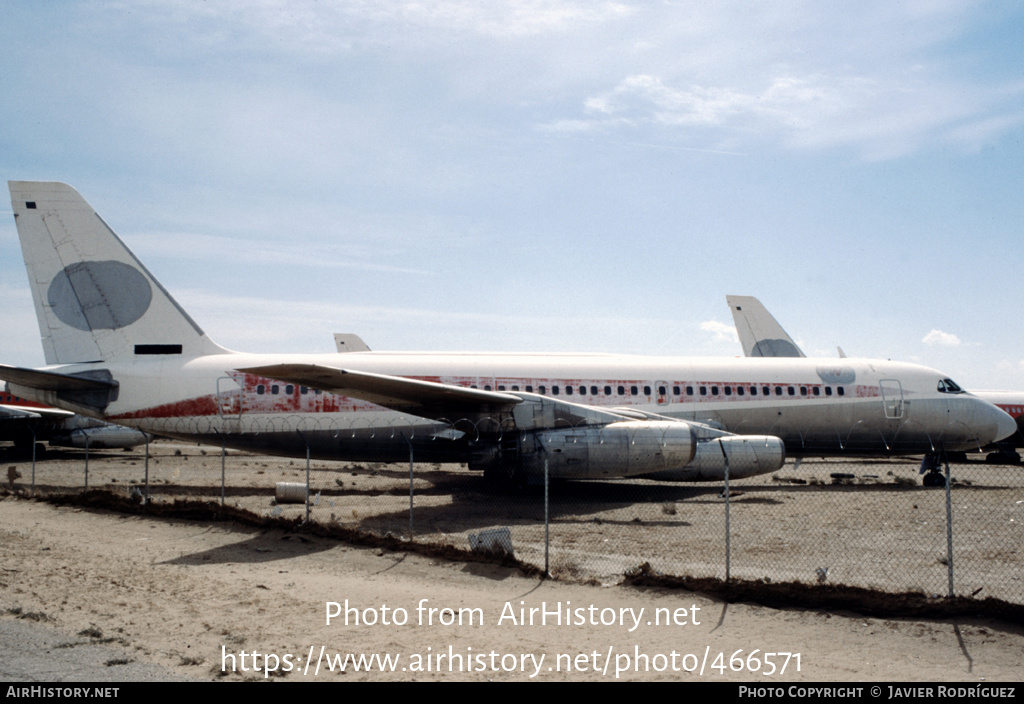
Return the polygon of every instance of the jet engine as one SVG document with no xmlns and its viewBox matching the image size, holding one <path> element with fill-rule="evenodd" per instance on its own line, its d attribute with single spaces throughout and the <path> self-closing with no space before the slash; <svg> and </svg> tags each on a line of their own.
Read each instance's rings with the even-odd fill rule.
<svg viewBox="0 0 1024 704">
<path fill-rule="evenodd" d="M 51 436 L 49 440 L 50 445 L 69 447 L 86 448 L 107 448 L 111 449 L 132 447 L 146 442 L 149 436 L 144 432 L 131 428 L 120 426 L 111 425 L 107 426 L 76 429 L 67 433 Z"/>
<path fill-rule="evenodd" d="M 546 460 L 549 478 L 572 479 L 590 479 L 637 476 L 685 466 L 694 458 L 697 444 L 694 428 L 690 424 L 667 421 L 620 421 L 601 426 L 542 430 L 522 434 L 519 450 L 522 471 L 529 477 L 542 477 Z"/>
<path fill-rule="evenodd" d="M 699 442 L 693 459 L 688 465 L 651 475 L 646 478 L 662 481 L 723 481 L 727 464 L 730 479 L 739 479 L 775 471 L 783 466 L 786 457 L 783 440 L 774 436 L 747 436 L 728 435 Z"/>
</svg>

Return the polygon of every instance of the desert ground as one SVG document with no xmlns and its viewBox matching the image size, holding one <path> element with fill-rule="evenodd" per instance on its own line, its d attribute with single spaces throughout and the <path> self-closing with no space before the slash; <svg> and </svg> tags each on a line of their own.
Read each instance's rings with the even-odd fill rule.
<svg viewBox="0 0 1024 704">
<path fill-rule="evenodd" d="M 170 678 L 341 681 L 449 680 L 930 681 L 1017 681 L 1022 673 L 1024 630 L 1013 618 L 985 619 L 962 610 L 957 618 L 933 619 L 846 609 L 767 608 L 685 589 L 630 585 L 623 575 L 641 567 L 647 573 L 740 579 L 752 584 L 842 584 L 933 599 L 947 594 L 948 574 L 945 491 L 920 487 L 916 465 L 900 462 L 787 466 L 779 475 L 733 483 L 729 500 L 729 553 L 726 565 L 725 502 L 721 485 L 661 486 L 649 481 L 566 483 L 550 487 L 550 579 L 533 569 L 433 555 L 410 545 L 409 466 L 312 463 L 310 518 L 318 523 L 387 537 L 375 548 L 315 535 L 302 525 L 306 504 L 275 501 L 276 484 L 305 482 L 305 461 L 229 453 L 224 457 L 224 503 L 260 516 L 294 519 L 283 528 L 117 512 L 32 499 L 30 463 L 5 461 L 11 483 L 0 501 L 0 621 L 50 628 L 65 650 L 100 642 L 123 651 L 101 665 L 114 674 L 131 663 L 157 667 Z M 954 590 L 958 596 L 1020 605 L 1022 469 L 966 465 L 953 468 Z M 518 564 L 544 568 L 543 492 L 489 490 L 461 467 L 414 466 L 412 534 L 415 545 L 468 547 L 468 535 L 508 527 Z M 90 453 L 88 485 L 127 498 L 148 491 L 157 507 L 183 499 L 221 501 L 221 451 L 177 443 L 153 443 L 147 465 L 142 451 Z M 81 489 L 85 480 L 82 452 L 55 452 L 35 466 L 35 487 L 41 495 Z M 57 677 L 40 656 L 39 679 Z"/>
</svg>

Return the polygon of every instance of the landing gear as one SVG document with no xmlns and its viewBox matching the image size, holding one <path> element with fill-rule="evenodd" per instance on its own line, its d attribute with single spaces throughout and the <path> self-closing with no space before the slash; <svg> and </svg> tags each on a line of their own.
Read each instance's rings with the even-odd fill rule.
<svg viewBox="0 0 1024 704">
<path fill-rule="evenodd" d="M 508 447 L 494 445 L 488 446 L 481 445 L 475 448 L 470 458 L 468 465 L 470 470 L 482 470 L 487 484 L 497 487 L 514 487 L 524 484 L 524 476 L 519 469 L 517 453 L 514 446 Z"/>
<path fill-rule="evenodd" d="M 931 453 L 925 455 L 922 461 L 920 469 L 920 473 L 924 475 L 922 481 L 923 486 L 943 488 L 946 486 L 945 476 L 941 468 L 943 459 L 941 453 Z"/>
<path fill-rule="evenodd" d="M 985 462 L 992 464 L 998 464 L 1017 465 L 1021 464 L 1021 455 L 1012 449 L 1001 449 L 997 451 L 989 454 L 985 458 Z"/>
<path fill-rule="evenodd" d="M 14 446 L 11 450 L 11 456 L 18 458 L 31 458 L 33 454 L 33 445 L 35 450 L 36 459 L 42 459 L 46 450 L 46 446 L 40 442 L 35 442 L 32 436 L 20 436 L 14 439 Z"/>
</svg>

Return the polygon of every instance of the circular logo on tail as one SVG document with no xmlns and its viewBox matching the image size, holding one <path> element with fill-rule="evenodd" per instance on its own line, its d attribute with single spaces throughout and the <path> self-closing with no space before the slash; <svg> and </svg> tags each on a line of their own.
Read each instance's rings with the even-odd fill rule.
<svg viewBox="0 0 1024 704">
<path fill-rule="evenodd" d="M 134 267 L 117 260 L 79 262 L 64 268 L 51 282 L 47 294 L 48 303 L 58 319 L 70 326 L 83 331 L 123 328 L 140 319 L 147 311 L 152 299 L 152 288 L 146 277 Z"/>
</svg>

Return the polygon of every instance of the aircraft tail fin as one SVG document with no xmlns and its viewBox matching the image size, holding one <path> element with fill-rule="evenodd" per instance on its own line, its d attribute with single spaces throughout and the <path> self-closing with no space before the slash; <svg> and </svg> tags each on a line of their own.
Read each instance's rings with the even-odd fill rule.
<svg viewBox="0 0 1024 704">
<path fill-rule="evenodd" d="M 727 302 L 732 312 L 745 356 L 750 357 L 805 357 L 805 355 L 757 298 L 748 296 L 727 296 Z"/>
<path fill-rule="evenodd" d="M 227 351 L 212 342 L 75 189 L 63 183 L 10 181 L 9 190 L 39 325 L 47 364 L 124 361 L 162 355 L 196 356 Z"/>
</svg>

